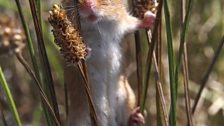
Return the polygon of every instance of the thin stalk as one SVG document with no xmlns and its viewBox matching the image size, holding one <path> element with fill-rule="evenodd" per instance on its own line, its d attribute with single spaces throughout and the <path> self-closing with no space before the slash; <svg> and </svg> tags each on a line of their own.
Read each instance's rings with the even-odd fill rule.
<svg viewBox="0 0 224 126">
<path fill-rule="evenodd" d="M 39 71 L 36 58 L 35 58 L 36 56 L 34 48 L 31 37 L 28 27 L 28 26 L 26 22 L 21 8 L 21 4 L 20 4 L 19 0 L 15 0 L 17 7 L 19 13 L 23 28 L 25 32 L 27 44 L 28 44 L 28 48 L 31 59 L 35 74 L 37 76 L 38 80 L 40 80 Z"/>
<path fill-rule="evenodd" d="M 11 93 L 7 83 L 4 76 L 1 66 L 0 67 L 0 83 L 3 88 L 4 92 L 5 92 L 8 103 L 10 107 L 10 109 L 13 115 L 15 122 L 16 120 L 16 125 L 18 126 L 22 126 L 22 124 L 19 117 L 16 107 L 16 106 Z"/>
<path fill-rule="evenodd" d="M 160 96 L 160 92 L 158 87 L 157 84 L 161 83 L 161 79 L 163 74 L 162 73 L 162 31 L 161 33 L 162 29 L 162 22 L 161 19 L 159 24 L 158 31 L 157 38 L 156 42 L 157 40 L 156 48 L 155 53 L 156 51 L 156 59 L 153 59 L 157 62 L 157 66 L 158 70 L 157 73 L 155 72 L 156 75 L 158 72 L 159 78 L 159 79 L 154 78 L 156 79 L 156 100 L 157 117 L 157 126 L 163 126 L 167 123 L 164 121 L 163 121 L 165 118 L 163 113 L 161 100 Z M 154 64 L 156 65 L 155 62 Z M 158 2 L 160 2 L 159 0 Z M 162 88 L 162 85 L 161 86 Z"/>
<path fill-rule="evenodd" d="M 141 53 L 142 54 L 140 42 L 140 34 L 138 30 L 135 34 L 135 38 L 136 54 L 137 70 L 137 87 L 138 85 L 137 89 L 138 87 L 137 98 L 137 106 L 141 105 L 140 104 L 141 95 L 142 89 L 142 57 Z"/>
<path fill-rule="evenodd" d="M 42 26 L 42 22 L 41 9 L 41 4 L 40 0 L 36 0 L 35 3 L 36 1 L 37 10 L 36 10 L 38 14 L 39 24 L 40 22 L 40 28 L 43 33 Z M 44 114 L 45 114 L 48 125 L 50 126 L 54 125 L 51 123 L 51 118 L 49 118 L 50 114 L 46 109 L 47 108 L 43 106 Z"/>
<path fill-rule="evenodd" d="M 97 117 L 96 110 L 94 106 L 93 97 L 92 99 L 91 92 L 89 82 L 88 74 L 87 70 L 87 66 L 85 62 L 85 60 L 82 60 L 77 64 L 80 72 L 84 81 L 85 91 L 87 98 L 88 106 L 89 104 L 90 114 L 91 120 L 94 125 L 95 126 L 99 126 L 98 118 Z M 77 29 L 80 30 L 81 30 L 81 25 L 80 20 L 79 9 L 78 7 L 80 6 L 76 6 L 79 2 L 78 0 L 73 0 L 75 7 L 77 8 L 75 8 L 77 13 L 76 20 Z"/>
<path fill-rule="evenodd" d="M 183 60 L 182 58 L 183 62 L 183 68 L 184 80 L 184 84 L 185 100 L 185 104 L 187 116 L 188 124 L 188 126 L 193 126 L 193 123 L 191 109 L 190 105 L 191 105 L 190 101 L 189 92 L 189 79 L 188 66 L 187 51 L 186 42 L 184 45 Z"/>
<path fill-rule="evenodd" d="M 176 126 L 176 100 L 177 94 L 176 90 L 177 91 L 176 87 L 174 71 L 175 67 L 174 58 L 173 48 L 172 33 L 170 19 L 170 15 L 169 11 L 168 4 L 167 0 L 164 0 L 164 11 L 166 27 L 167 44 L 168 52 L 169 68 L 170 85 L 171 100 L 170 117 L 169 116 L 170 126 Z"/>
<path fill-rule="evenodd" d="M 54 120 L 57 126 L 60 126 L 60 124 L 57 118 L 56 117 L 56 116 L 52 108 L 46 95 L 44 91 L 41 86 L 40 82 L 39 81 L 32 70 L 29 66 L 25 59 L 23 57 L 21 53 L 21 52 L 17 53 L 16 54 L 17 58 L 24 67 L 30 76 L 34 81 L 39 90 L 41 97 L 41 99 L 43 102 L 47 107 L 50 112 L 50 113 Z"/>
<path fill-rule="evenodd" d="M 184 48 L 185 39 L 186 33 L 190 18 L 191 10 L 192 10 L 193 0 L 189 0 L 187 9 L 185 17 L 183 20 L 184 20 L 182 27 L 181 33 L 180 44 L 179 49 L 177 62 L 175 70 L 175 76 L 176 90 L 177 90 L 178 86 L 177 88 L 178 84 L 178 80 L 179 70 L 181 62 L 183 52 Z"/>
<path fill-rule="evenodd" d="M 163 74 L 162 73 L 162 49 L 163 45 L 162 38 L 162 20 L 159 21 L 158 31 L 156 32 L 158 32 L 157 39 L 157 46 L 155 47 L 157 47 L 155 51 L 156 51 L 156 57 L 159 70 L 159 71 L 161 78 Z M 162 14 L 161 15 L 160 14 L 161 18 L 162 19 Z M 163 0 L 159 0 L 161 1 Z"/>
<path fill-rule="evenodd" d="M 153 54 L 154 47 L 155 43 L 155 39 L 157 39 L 155 37 L 157 33 L 157 29 L 159 25 L 159 23 L 161 19 L 161 18 L 162 2 L 160 2 L 158 6 L 158 10 L 156 16 L 154 28 L 153 30 L 151 43 L 148 44 L 150 45 L 150 50 L 149 50 L 146 63 L 147 63 L 146 74 L 146 80 L 144 85 L 143 98 L 140 105 L 140 109 L 141 113 L 143 113 L 145 108 L 145 104 L 146 102 L 148 89 L 150 76 L 151 67 Z M 149 42 L 149 38 L 147 34 L 147 36 L 148 42 Z M 147 29 L 146 32 L 147 33 Z"/>
<path fill-rule="evenodd" d="M 191 109 L 190 104 L 191 106 L 190 102 L 189 93 L 189 78 L 188 65 L 187 50 L 187 44 L 185 41 L 184 45 L 183 56 L 182 60 L 183 64 L 183 68 L 184 82 L 184 89 L 185 99 L 185 103 L 187 118 L 188 121 L 187 122 L 188 126 L 193 126 L 192 115 L 190 109 Z M 185 11 L 186 0 L 181 0 L 181 21 L 183 25 L 184 23 L 184 17 L 186 12 Z"/>
<path fill-rule="evenodd" d="M 209 76 L 211 73 L 213 69 L 215 64 L 217 61 L 218 57 L 220 54 L 224 44 L 224 36 L 223 36 L 216 51 L 214 56 L 209 66 L 208 65 L 208 69 L 204 75 L 202 79 L 200 84 L 201 84 L 200 88 L 196 97 L 194 103 L 192 110 L 192 114 L 194 114 L 198 103 L 201 96 L 202 92 L 206 85 L 207 79 L 208 81 Z"/>
<path fill-rule="evenodd" d="M 158 81 L 155 76 L 155 79 L 156 83 L 155 81 L 156 86 L 155 85 L 156 91 L 156 115 L 157 117 L 156 118 L 157 126 L 163 126 L 165 124 L 164 119 L 163 113 L 162 110 L 163 109 L 161 103 L 160 96 L 158 95 L 160 95 L 157 86 L 156 88 L 157 84 L 158 84 Z"/>
<path fill-rule="evenodd" d="M 64 88 L 65 102 L 65 107 L 66 119 L 67 121 L 69 110 L 69 102 L 68 98 L 69 100 L 68 92 L 68 88 L 67 83 L 64 83 Z"/>
<path fill-rule="evenodd" d="M 38 63 L 35 57 L 38 55 L 35 52 L 31 37 L 28 27 L 28 26 L 26 22 L 21 8 L 21 4 L 20 4 L 19 0 L 15 0 L 17 7 L 21 20 L 23 26 L 24 32 L 25 30 L 26 39 L 28 47 L 28 50 L 31 58 L 33 69 L 34 67 L 34 72 L 36 76 L 39 81 L 41 80 L 40 77 L 40 73 L 37 63 Z M 42 102 L 44 113 L 45 114 L 48 125 L 51 126 L 53 125 L 49 119 L 49 114 L 46 110 L 43 103 Z"/>
<path fill-rule="evenodd" d="M 36 0 L 37 11 L 38 15 L 39 22 L 41 27 L 40 27 L 42 30 L 42 22 L 41 9 L 41 1 L 40 0 Z"/>
<path fill-rule="evenodd" d="M 31 10 L 34 23 L 36 34 L 38 42 L 38 49 L 40 54 L 40 58 L 42 62 L 40 63 L 42 63 L 44 78 L 45 79 L 47 83 L 46 88 L 47 92 L 49 92 L 48 96 L 48 100 L 49 98 L 51 102 L 52 103 L 54 112 L 55 112 L 56 116 L 60 123 L 60 118 L 58 106 L 55 92 L 53 80 L 51 72 L 50 66 L 47 55 L 44 43 L 43 36 L 41 29 L 40 22 L 37 15 L 36 10 L 36 5 L 34 1 L 35 0 L 29 0 L 29 2 Z"/>
<path fill-rule="evenodd" d="M 94 126 L 99 126 L 99 125 L 96 112 L 94 105 L 93 98 L 92 100 L 91 92 L 89 84 L 89 82 L 87 74 L 85 61 L 84 60 L 79 62 L 78 61 L 78 65 L 77 63 L 80 72 L 84 81 L 85 91 L 87 98 L 88 103 L 91 114 L 90 117 L 91 115 L 91 119 L 94 124 Z"/>
<path fill-rule="evenodd" d="M 162 87 L 160 76 L 159 71 L 158 64 L 156 58 L 155 52 L 153 52 L 153 62 L 155 67 L 155 71 L 156 85 L 156 90 L 158 91 L 159 101 L 159 106 L 161 106 L 162 114 L 164 120 L 163 121 L 165 126 L 169 126 L 169 124 L 168 115 L 166 109 L 167 111 L 166 107 L 165 100 Z"/>
<path fill-rule="evenodd" d="M 43 33 L 42 26 L 42 18 L 41 13 L 42 15 L 41 10 L 41 1 L 39 0 L 34 1 L 37 3 L 35 3 L 37 7 L 37 11 L 36 9 L 38 17 L 40 25 L 40 28 Z M 48 118 L 50 113 L 47 111 L 45 107 L 43 107 L 44 112 L 46 116 L 46 118 L 49 125 L 51 126 L 52 124 L 49 124 L 50 123 L 51 123 L 51 118 Z"/>
</svg>

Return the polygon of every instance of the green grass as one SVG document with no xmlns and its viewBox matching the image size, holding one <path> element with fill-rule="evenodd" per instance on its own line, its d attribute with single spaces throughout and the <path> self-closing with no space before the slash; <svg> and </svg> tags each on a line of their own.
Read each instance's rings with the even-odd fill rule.
<svg viewBox="0 0 224 126">
<path fill-rule="evenodd" d="M 2 70 L 1 65 L 0 68 L 0 81 L 1 87 L 2 87 L 4 91 L 8 102 L 7 102 L 10 108 L 11 112 L 13 116 L 17 126 L 22 126 L 22 124 L 18 113 L 17 110 L 15 103 L 13 99 L 13 97 L 7 83 Z"/>
</svg>

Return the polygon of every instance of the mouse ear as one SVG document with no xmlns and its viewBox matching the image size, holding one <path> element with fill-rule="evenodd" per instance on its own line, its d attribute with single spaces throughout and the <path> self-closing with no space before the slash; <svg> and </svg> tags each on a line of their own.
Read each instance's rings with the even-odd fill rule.
<svg viewBox="0 0 224 126">
<path fill-rule="evenodd" d="M 141 28 L 148 28 L 152 26 L 155 20 L 156 16 L 155 14 L 154 14 L 150 11 L 146 11 L 144 15 L 144 17 L 138 27 Z"/>
</svg>

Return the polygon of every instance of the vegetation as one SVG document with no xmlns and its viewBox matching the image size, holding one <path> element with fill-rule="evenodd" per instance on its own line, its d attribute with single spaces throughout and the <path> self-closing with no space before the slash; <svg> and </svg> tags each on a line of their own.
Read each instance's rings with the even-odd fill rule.
<svg viewBox="0 0 224 126">
<path fill-rule="evenodd" d="M 155 13 L 157 14 L 155 24 L 151 30 L 146 29 L 135 32 L 135 42 L 123 44 L 127 54 L 126 61 L 130 64 L 137 64 L 137 70 L 128 73 L 130 82 L 137 95 L 138 103 L 141 108 L 141 112 L 147 109 L 146 126 L 173 126 L 180 125 L 197 126 L 201 125 L 210 126 L 222 125 L 224 122 L 223 116 L 224 106 L 224 81 L 223 77 L 224 73 L 224 54 L 223 50 L 224 36 L 224 0 L 209 1 L 199 0 L 189 0 L 173 1 L 163 0 L 157 5 Z M 54 3 L 60 3 L 60 1 L 53 2 L 41 0 L 6 0 L 0 0 L 0 9 L 2 13 L 0 15 L 0 120 L 0 125 L 9 126 L 19 126 L 28 124 L 34 126 L 46 125 L 47 126 L 61 126 L 66 125 L 67 114 L 69 110 L 68 106 L 66 85 L 64 85 L 63 60 L 54 41 L 53 35 L 51 31 L 52 28 L 48 21 L 49 11 Z M 88 78 L 85 72 L 85 61 L 83 60 L 79 63 L 80 71 L 86 81 L 87 95 L 89 99 L 90 107 L 93 111 L 92 116 L 96 122 L 94 108 L 91 104 L 91 97 L 88 92 Z M 134 49 L 126 48 L 133 47 Z"/>
</svg>

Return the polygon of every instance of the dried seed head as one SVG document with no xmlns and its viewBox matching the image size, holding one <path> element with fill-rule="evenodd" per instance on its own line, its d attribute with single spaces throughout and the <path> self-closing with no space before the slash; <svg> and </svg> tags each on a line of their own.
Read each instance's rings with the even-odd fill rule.
<svg viewBox="0 0 224 126">
<path fill-rule="evenodd" d="M 60 47 L 60 51 L 67 63 L 72 64 L 74 64 L 78 62 L 82 59 L 86 59 L 85 58 L 87 54 L 87 50 L 86 46 L 83 41 L 77 28 L 68 20 L 65 10 L 60 6 L 55 4 L 52 9 L 49 13 L 50 13 L 49 21 L 53 28 L 53 30 L 52 30 L 55 40 L 54 40 L 56 44 Z"/>
<path fill-rule="evenodd" d="M 0 17 L 0 54 L 7 54 L 11 52 L 16 52 L 16 53 L 21 51 L 25 46 L 24 39 L 25 41 L 25 36 L 21 28 L 17 26 L 19 25 L 17 24 L 16 24 L 15 20 L 10 19 L 8 16 L 1 14 Z"/>
<path fill-rule="evenodd" d="M 149 10 L 150 11 L 155 14 L 157 10 L 157 6 L 158 6 L 157 0 L 133 0 L 133 6 L 134 16 L 139 17 L 137 18 L 142 18 L 144 17 L 144 13 Z"/>
</svg>

